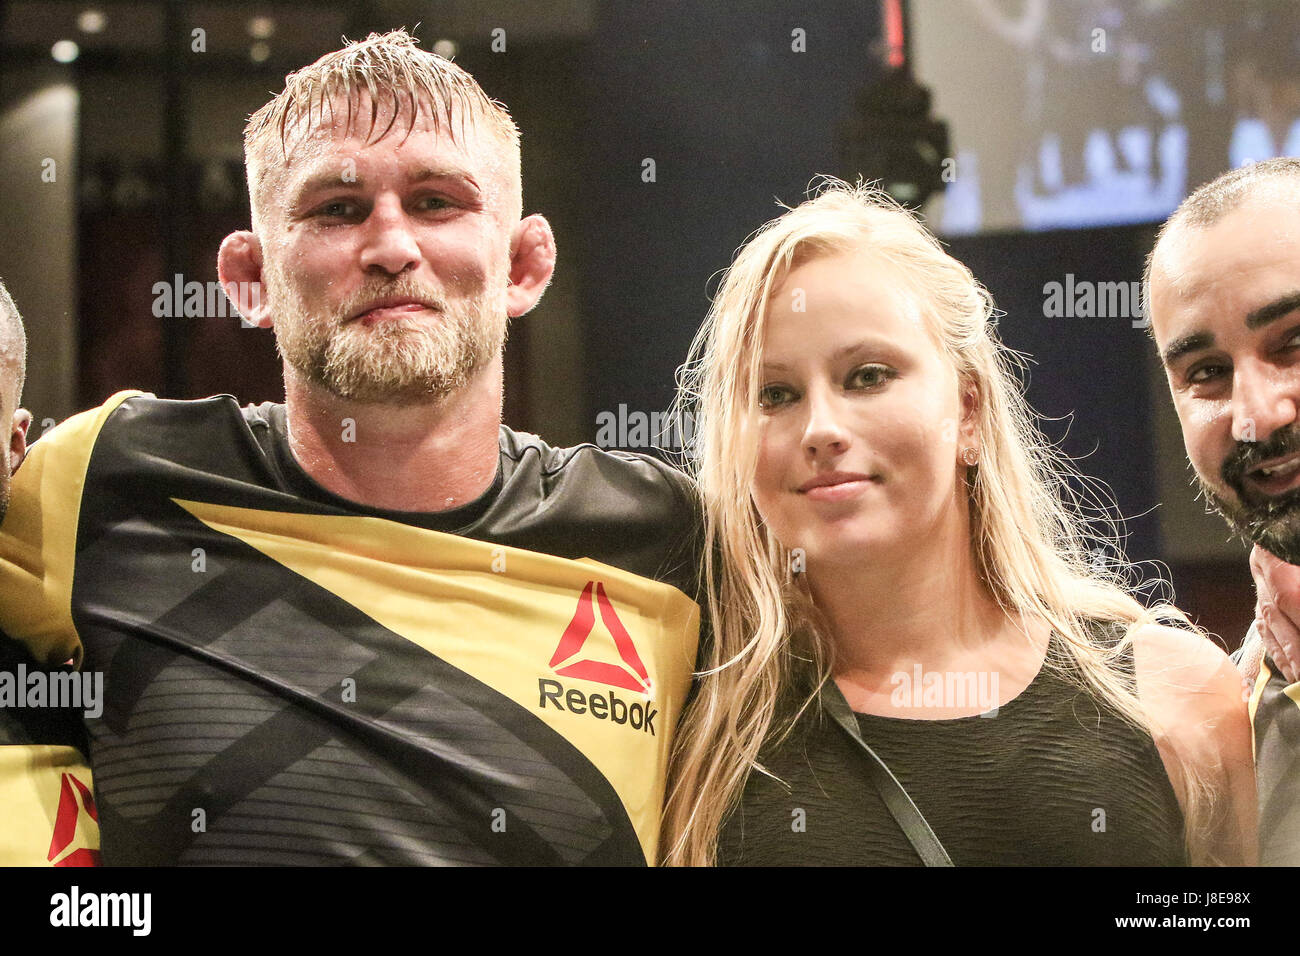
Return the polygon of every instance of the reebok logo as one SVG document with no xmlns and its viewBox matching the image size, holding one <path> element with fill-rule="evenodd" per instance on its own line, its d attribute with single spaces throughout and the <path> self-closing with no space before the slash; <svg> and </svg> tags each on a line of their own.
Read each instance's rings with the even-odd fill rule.
<svg viewBox="0 0 1300 956">
<path fill-rule="evenodd" d="M 91 820 L 98 822 L 97 810 L 93 795 L 88 787 L 73 775 L 65 772 L 62 776 L 60 798 L 47 859 L 56 867 L 99 866 L 100 856 L 99 850 L 81 847 L 60 858 L 70 847 L 76 835 L 78 820 L 83 808 Z"/>
<path fill-rule="evenodd" d="M 593 580 L 587 583 L 580 597 L 573 617 L 562 636 L 549 664 L 557 675 L 582 679 L 645 694 L 650 692 L 651 682 L 632 640 L 615 611 L 601 583 Z M 598 661 L 585 658 L 575 661 L 596 624 L 594 604 L 598 604 L 602 622 L 613 638 L 621 659 L 621 664 Z"/>
<path fill-rule="evenodd" d="M 601 582 L 593 580 L 587 583 L 578 601 L 577 607 L 550 661 L 550 666 L 558 676 L 580 679 L 647 695 L 651 689 L 650 678 L 630 636 L 618 616 Z M 653 720 L 659 712 L 648 702 L 628 702 L 611 690 L 593 693 L 567 687 L 558 680 L 539 678 L 539 710 L 551 706 L 561 711 L 611 722 L 655 735 Z M 580 655 L 595 626 L 597 606 L 603 624 L 613 639 L 620 658 L 620 663 L 594 660 Z"/>
<path fill-rule="evenodd" d="M 559 710 L 575 714 L 585 714 L 600 720 L 608 720 L 612 723 L 629 726 L 635 730 L 643 730 L 651 736 L 656 736 L 653 722 L 659 711 L 648 703 L 633 702 L 629 704 L 612 691 L 602 693 L 586 694 L 574 688 L 567 688 L 558 681 L 541 678 L 539 682 L 539 709 L 545 709 L 548 703 Z"/>
</svg>

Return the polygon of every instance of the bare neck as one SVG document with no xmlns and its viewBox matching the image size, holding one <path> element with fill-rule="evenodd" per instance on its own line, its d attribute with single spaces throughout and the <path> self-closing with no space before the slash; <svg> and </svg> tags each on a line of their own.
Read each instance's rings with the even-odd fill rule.
<svg viewBox="0 0 1300 956">
<path fill-rule="evenodd" d="M 982 652 L 1008 637 L 1016 626 L 980 579 L 969 544 L 969 524 L 963 502 L 938 524 L 890 553 L 881 553 L 850 564 L 808 567 L 809 582 L 815 601 L 828 620 L 836 652 L 836 671 L 884 675 L 917 662 L 932 670 Z"/>
<path fill-rule="evenodd" d="M 361 404 L 344 400 L 301 378 L 295 370 L 285 366 L 286 400 L 290 449 L 296 461 L 313 480 L 335 494 L 368 507 L 405 511 L 436 512 L 456 508 L 479 498 L 494 481 L 499 461 L 499 428 L 502 404 L 502 364 L 499 356 L 460 391 L 437 403 L 405 404 Z"/>
</svg>

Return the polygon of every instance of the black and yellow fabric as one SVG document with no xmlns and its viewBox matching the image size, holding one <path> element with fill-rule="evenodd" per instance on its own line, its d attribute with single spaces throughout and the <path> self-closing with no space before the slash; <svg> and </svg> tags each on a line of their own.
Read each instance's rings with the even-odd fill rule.
<svg viewBox="0 0 1300 956">
<path fill-rule="evenodd" d="M 682 477 L 654 459 L 583 446 L 562 450 L 502 427 L 498 475 L 481 499 L 445 513 L 405 513 L 363 508 L 312 482 L 289 453 L 283 405 L 242 408 L 229 396 L 182 402 L 123 392 L 101 407 L 68 420 L 35 444 L 15 479 L 10 514 L 0 532 L 0 623 L 42 662 L 73 660 L 106 676 L 104 714 L 87 722 L 104 864 L 643 864 L 654 860 L 668 754 L 698 651 L 697 514 Z"/>
<path fill-rule="evenodd" d="M 1252 693 L 1249 708 L 1253 726 L 1259 808 L 1259 833 L 1260 861 L 1262 865 L 1300 866 L 1300 683 L 1288 683 L 1272 660 L 1264 656 Z"/>
<path fill-rule="evenodd" d="M 65 706 L 50 706 L 53 702 L 44 697 L 28 699 L 29 675 L 42 673 L 43 669 L 22 645 L 0 634 L 0 809 L 0 866 L 41 865 L 60 867 L 93 866 L 99 862 L 97 812 L 92 793 L 92 778 L 85 755 L 86 747 L 81 712 Z"/>
</svg>

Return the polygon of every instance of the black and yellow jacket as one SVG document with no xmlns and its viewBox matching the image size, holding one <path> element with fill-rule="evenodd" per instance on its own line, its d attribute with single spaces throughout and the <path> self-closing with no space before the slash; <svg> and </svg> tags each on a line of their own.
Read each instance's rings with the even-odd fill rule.
<svg viewBox="0 0 1300 956">
<path fill-rule="evenodd" d="M 0 748 L 0 792 L 6 800 L 0 863 L 44 862 L 67 775 L 86 849 L 98 838 L 106 864 L 642 864 L 653 860 L 673 730 L 689 688 L 700 628 L 695 596 L 697 512 L 683 478 L 655 460 L 583 446 L 562 450 L 502 427 L 497 480 L 478 501 L 436 514 L 388 512 L 359 506 L 322 489 L 299 468 L 288 449 L 284 405 L 241 408 L 229 395 L 185 403 L 125 392 L 42 436 L 15 477 L 10 512 L 0 532 L 0 626 L 47 668 L 68 662 L 104 676 L 103 714 L 85 721 L 94 795 L 77 788 L 91 780 L 74 746 Z M 22 842 L 11 836 L 27 828 L 44 835 Z"/>
</svg>

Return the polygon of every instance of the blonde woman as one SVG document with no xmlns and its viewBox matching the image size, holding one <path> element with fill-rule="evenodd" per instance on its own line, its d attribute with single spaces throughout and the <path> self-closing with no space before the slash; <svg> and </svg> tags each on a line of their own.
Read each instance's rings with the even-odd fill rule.
<svg viewBox="0 0 1300 956">
<path fill-rule="evenodd" d="M 685 370 L 681 402 L 695 417 L 697 442 L 692 461 L 706 507 L 712 658 L 677 740 L 664 834 L 664 861 L 674 864 L 1246 864 L 1255 862 L 1255 800 L 1250 731 L 1241 683 L 1226 655 L 1169 606 L 1148 610 L 1126 589 L 1122 572 L 1104 566 L 1065 479 L 1068 467 L 1042 439 L 1022 398 L 1011 353 L 996 338 L 989 295 L 912 216 L 875 190 L 831 182 L 817 196 L 760 229 L 729 268 Z"/>
</svg>

